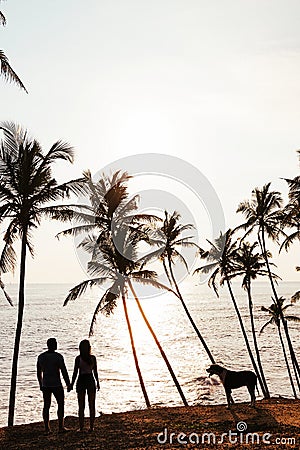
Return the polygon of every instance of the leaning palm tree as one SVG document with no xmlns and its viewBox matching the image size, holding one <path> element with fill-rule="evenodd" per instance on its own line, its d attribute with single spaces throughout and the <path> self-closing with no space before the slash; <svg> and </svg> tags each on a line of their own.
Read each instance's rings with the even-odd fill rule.
<svg viewBox="0 0 300 450">
<path fill-rule="evenodd" d="M 267 250 L 266 241 L 267 236 L 278 244 L 279 237 L 282 233 L 281 222 L 282 224 L 282 199 L 281 194 L 277 191 L 270 191 L 270 187 L 271 183 L 267 183 L 262 189 L 256 188 L 252 191 L 252 195 L 251 199 L 240 203 L 236 212 L 242 212 L 246 218 L 246 222 L 239 227 L 247 230 L 246 235 L 250 233 L 257 227 L 257 234 L 262 253 L 264 257 L 271 287 L 273 294 L 274 303 L 278 303 L 278 307 L 279 315 L 282 312 L 279 303 L 279 297 L 275 286 L 276 280 L 272 274 L 269 261 L 270 254 Z M 292 361 L 296 368 L 300 377 L 300 369 L 289 334 L 285 319 L 283 316 L 281 318 Z"/>
<path fill-rule="evenodd" d="M 75 300 L 86 291 L 87 287 L 92 287 L 96 285 L 101 286 L 109 281 L 110 285 L 106 290 L 95 309 L 92 320 L 90 330 L 90 336 L 93 332 L 94 326 L 98 314 L 101 310 L 107 314 L 112 313 L 116 305 L 116 300 L 121 297 L 130 338 L 132 350 L 140 384 L 145 400 L 147 407 L 149 407 L 150 403 L 139 366 L 129 319 L 127 309 L 126 302 L 129 288 L 133 295 L 144 320 L 160 351 L 175 384 L 181 398 L 185 406 L 188 405 L 178 381 L 165 353 L 142 308 L 139 300 L 133 286 L 133 282 L 139 283 L 145 285 L 150 285 L 160 289 L 170 289 L 156 280 L 156 273 L 144 268 L 145 263 L 143 259 L 138 257 L 138 246 L 142 240 L 146 239 L 147 234 L 140 225 L 127 227 L 122 224 L 110 232 L 102 233 L 101 238 L 94 236 L 89 236 L 80 244 L 87 252 L 92 254 L 92 258 L 88 265 L 88 273 L 94 277 L 87 280 L 74 287 L 70 292 L 63 305 L 67 305 L 70 300 Z"/>
<path fill-rule="evenodd" d="M 52 165 L 58 160 L 64 160 L 68 162 L 73 162 L 73 149 L 67 144 L 58 140 L 45 155 L 38 141 L 30 138 L 27 131 L 12 123 L 1 123 L 0 128 L 3 132 L 3 138 L 0 144 L 0 223 L 6 225 L 6 231 L 4 235 L 4 246 L 0 258 L 0 273 L 12 271 L 17 265 L 17 255 L 14 248 L 15 241 L 21 240 L 20 270 L 19 281 L 18 311 L 12 367 L 9 407 L 8 425 L 13 426 L 19 351 L 25 301 L 25 276 L 27 252 L 34 254 L 34 249 L 32 243 L 32 231 L 39 226 L 43 217 L 60 219 L 60 214 L 67 210 L 67 206 L 57 206 L 49 203 L 69 197 L 71 193 L 77 194 L 83 191 L 84 179 L 79 179 L 70 181 L 63 184 L 58 184 L 52 173 Z"/>
<path fill-rule="evenodd" d="M 4 78 L 7 81 L 12 82 L 16 84 L 27 93 L 27 91 L 24 85 L 18 76 L 12 68 L 9 63 L 9 61 L 3 50 L 0 49 L 0 73 Z M 0 25 L 5 26 L 6 24 L 6 19 L 3 13 L 0 10 Z"/>
<path fill-rule="evenodd" d="M 284 317 L 285 321 L 300 322 L 300 318 L 298 316 L 290 315 L 285 314 L 286 309 L 294 305 L 290 304 L 283 305 L 285 300 L 283 297 L 280 297 L 276 303 L 274 302 L 270 307 L 266 308 L 267 307 L 261 307 L 262 311 L 269 313 L 271 317 L 264 325 L 261 329 L 261 334 L 267 326 L 271 324 L 275 324 L 278 332 L 280 341 L 282 348 L 287 369 L 292 389 L 295 398 L 297 398 L 295 387 L 292 376 L 284 343 L 281 331 L 281 317 Z"/>
<path fill-rule="evenodd" d="M 251 362 L 254 370 L 257 375 L 264 397 L 267 396 L 266 390 L 252 352 L 242 317 L 237 304 L 233 291 L 231 283 L 232 274 L 235 273 L 236 267 L 235 261 L 237 249 L 237 242 L 233 240 L 234 232 L 229 229 L 224 234 L 221 232 L 219 237 L 213 242 L 208 241 L 211 246 L 210 250 L 204 252 L 201 256 L 202 259 L 206 259 L 209 263 L 195 270 L 194 273 L 211 273 L 210 277 L 207 284 L 214 289 L 215 293 L 219 298 L 217 282 L 222 286 L 226 283 L 239 323 L 240 327 Z"/>
<path fill-rule="evenodd" d="M 182 262 L 188 273 L 189 269 L 186 260 L 180 252 L 181 248 L 196 248 L 199 252 L 199 247 L 195 242 L 191 241 L 192 236 L 183 236 L 184 232 L 193 228 L 192 224 L 181 225 L 179 221 L 180 219 L 180 214 L 175 211 L 170 215 L 166 210 L 165 213 L 165 217 L 162 225 L 159 229 L 159 238 L 156 243 L 160 248 L 158 256 L 160 261 L 162 261 L 165 273 L 169 281 L 171 286 L 174 286 L 185 312 L 193 328 L 201 342 L 211 362 L 214 364 L 215 361 L 199 329 L 194 321 L 181 293 L 174 272 L 173 267 L 177 261 Z"/>
<path fill-rule="evenodd" d="M 110 176 L 103 174 L 98 181 L 93 180 L 91 173 L 88 169 L 84 174 L 86 181 L 86 186 L 85 199 L 88 203 L 77 208 L 72 227 L 61 232 L 56 236 L 69 236 L 67 235 L 82 237 L 94 232 L 98 235 L 95 241 L 95 248 L 97 252 L 98 245 L 103 235 L 111 234 L 115 228 L 123 224 L 126 226 L 142 222 L 151 222 L 159 220 L 158 216 L 137 213 L 139 196 L 135 195 L 130 198 L 128 192 L 128 182 L 132 177 L 125 171 L 118 170 Z"/>
<path fill-rule="evenodd" d="M 253 340 L 257 362 L 265 389 L 266 398 L 270 397 L 269 391 L 263 369 L 258 345 L 253 310 L 253 305 L 251 283 L 254 280 L 259 276 L 268 276 L 268 272 L 265 268 L 265 261 L 263 255 L 255 251 L 258 245 L 257 241 L 252 244 L 243 241 L 237 250 L 235 256 L 235 268 L 229 276 L 230 280 L 238 276 L 242 276 L 242 288 L 247 292 L 249 313 Z M 273 275 L 276 279 L 277 275 L 273 274 Z"/>
</svg>

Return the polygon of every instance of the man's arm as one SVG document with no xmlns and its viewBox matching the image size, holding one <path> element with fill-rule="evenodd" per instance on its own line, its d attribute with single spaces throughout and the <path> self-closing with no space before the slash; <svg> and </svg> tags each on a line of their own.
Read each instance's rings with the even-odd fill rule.
<svg viewBox="0 0 300 450">
<path fill-rule="evenodd" d="M 37 361 L 37 377 L 40 387 L 41 391 L 42 389 L 42 383 L 43 379 L 42 374 L 42 368 L 40 364 L 39 359 Z"/>
<path fill-rule="evenodd" d="M 61 364 L 60 369 L 65 382 L 68 388 L 70 385 L 70 381 L 69 377 L 65 364 L 63 356 L 61 354 Z"/>
</svg>

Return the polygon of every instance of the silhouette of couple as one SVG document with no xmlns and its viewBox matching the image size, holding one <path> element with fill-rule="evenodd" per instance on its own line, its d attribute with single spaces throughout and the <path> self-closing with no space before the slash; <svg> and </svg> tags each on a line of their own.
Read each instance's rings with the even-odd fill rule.
<svg viewBox="0 0 300 450">
<path fill-rule="evenodd" d="M 58 408 L 57 411 L 58 418 L 59 432 L 64 432 L 68 430 L 64 427 L 64 391 L 59 373 L 61 373 L 67 386 L 68 393 L 72 390 L 77 377 L 76 389 L 78 401 L 79 431 L 83 431 L 84 427 L 84 420 L 85 398 L 87 392 L 90 415 L 90 427 L 89 431 L 93 431 L 95 416 L 95 408 L 96 388 L 100 390 L 97 368 L 97 364 L 96 357 L 91 354 L 91 349 L 90 342 L 86 340 L 81 341 L 79 345 L 79 354 L 75 359 L 73 374 L 71 383 L 65 364 L 63 356 L 57 352 L 57 342 L 55 338 L 50 338 L 47 342 L 48 351 L 43 353 L 38 356 L 37 365 L 37 376 L 44 400 L 43 415 L 44 424 L 46 433 L 50 433 L 49 418 L 49 413 L 51 402 L 52 393 L 57 401 Z"/>
</svg>

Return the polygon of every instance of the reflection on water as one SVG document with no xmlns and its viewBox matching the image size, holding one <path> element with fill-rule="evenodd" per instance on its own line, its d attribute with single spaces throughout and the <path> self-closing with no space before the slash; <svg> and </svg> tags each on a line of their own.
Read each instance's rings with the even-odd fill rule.
<svg viewBox="0 0 300 450">
<path fill-rule="evenodd" d="M 92 314 L 100 292 L 88 292 L 85 297 L 65 307 L 61 306 L 70 286 L 66 285 L 36 285 L 28 285 L 19 363 L 16 409 L 16 423 L 41 421 L 42 400 L 37 381 L 35 369 L 37 355 L 46 349 L 46 338 L 53 336 L 57 338 L 60 352 L 64 355 L 67 367 L 71 375 L 79 341 L 87 337 Z M 209 360 L 183 311 L 181 304 L 169 293 L 152 299 L 142 300 L 143 308 L 163 347 L 181 384 L 189 404 L 225 403 L 223 388 L 215 378 L 207 378 L 205 369 L 209 364 Z M 109 317 L 99 315 L 94 335 L 91 339 L 93 350 L 98 359 L 101 388 L 97 398 L 97 410 L 106 413 L 145 408 L 144 401 L 138 382 L 121 302 L 114 314 Z M 220 300 L 205 286 L 196 286 L 193 282 L 184 286 L 186 303 L 217 361 L 232 369 L 251 368 L 235 315 L 227 293 L 222 291 Z M 150 400 L 152 405 L 180 405 L 181 401 L 159 352 L 142 319 L 134 301 L 130 298 L 128 305 L 140 365 Z M 6 425 L 12 352 L 17 308 L 12 308 L 1 298 L 0 303 L 0 335 L 2 346 L 0 354 L 0 426 Z M 275 328 L 269 327 L 259 339 L 263 363 L 272 395 L 292 396 L 283 362 L 281 350 Z M 259 283 L 254 287 L 255 314 L 258 330 L 268 317 L 260 311 L 261 305 L 269 306 L 270 302 L 268 283 Z M 66 393 L 66 415 L 77 415 L 76 392 Z M 249 330 L 250 326 L 245 294 L 237 289 L 240 308 Z M 282 283 L 280 294 L 289 298 L 298 288 L 296 283 Z M 290 328 L 296 351 L 299 356 L 299 325 L 291 323 Z M 246 388 L 233 392 L 236 400 L 249 400 Z M 12 285 L 7 288 L 16 300 L 17 287 Z M 51 406 L 51 419 L 56 417 L 56 405 Z M 293 313 L 299 314 L 299 305 L 295 305 Z"/>
</svg>

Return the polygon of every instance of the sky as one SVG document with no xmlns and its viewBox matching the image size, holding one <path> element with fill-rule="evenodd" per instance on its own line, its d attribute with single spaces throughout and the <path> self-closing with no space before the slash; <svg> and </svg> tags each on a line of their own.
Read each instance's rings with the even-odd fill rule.
<svg viewBox="0 0 300 450">
<path fill-rule="evenodd" d="M 296 0 L 153 0 L 149 2 L 142 0 L 91 0 L 84 2 L 65 0 L 30 0 L 23 2 L 8 0 L 0 3 L 0 7 L 7 20 L 7 26 L 1 29 L 1 47 L 27 88 L 29 95 L 0 79 L 0 120 L 12 120 L 25 126 L 46 150 L 60 138 L 75 147 L 76 159 L 73 166 L 58 165 L 56 172 L 59 181 L 79 177 L 87 167 L 94 174 L 118 160 L 146 153 L 162 154 L 183 159 L 197 169 L 210 183 L 222 205 L 226 227 L 237 225 L 243 219 L 235 214 L 239 202 L 250 197 L 252 189 L 271 181 L 273 188 L 282 191 L 286 199 L 286 184 L 281 178 L 292 178 L 300 172 L 296 151 L 300 146 L 300 3 Z M 36 258 L 28 263 L 27 282 L 55 282 L 77 283 L 86 276 L 78 261 L 72 239 L 63 238 L 58 241 L 55 236 L 65 225 L 44 223 L 35 235 Z M 294 266 L 299 265 L 299 246 L 295 245 L 290 253 L 281 255 L 278 261 L 280 273 L 285 280 L 299 280 Z M 181 193 L 162 185 L 162 190 L 171 190 L 182 203 Z"/>
</svg>

